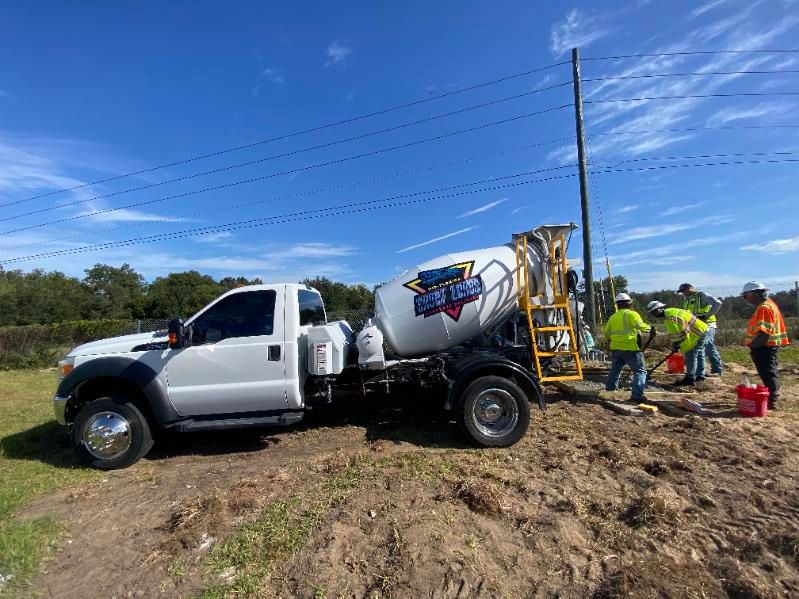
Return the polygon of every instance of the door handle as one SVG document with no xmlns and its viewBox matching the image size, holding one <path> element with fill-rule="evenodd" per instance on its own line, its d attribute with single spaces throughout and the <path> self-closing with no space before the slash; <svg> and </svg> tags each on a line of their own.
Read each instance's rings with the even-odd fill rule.
<svg viewBox="0 0 799 599">
<path fill-rule="evenodd" d="M 268 348 L 268 361 L 280 361 L 281 357 L 281 345 L 269 345 Z"/>
</svg>

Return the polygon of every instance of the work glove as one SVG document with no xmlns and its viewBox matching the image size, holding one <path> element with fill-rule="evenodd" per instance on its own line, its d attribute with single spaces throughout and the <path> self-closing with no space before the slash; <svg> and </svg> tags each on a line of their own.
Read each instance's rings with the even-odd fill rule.
<svg viewBox="0 0 799 599">
<path fill-rule="evenodd" d="M 706 314 L 699 314 L 701 315 L 696 315 L 697 319 L 702 320 L 700 321 L 706 322 L 708 317 Z"/>
<path fill-rule="evenodd" d="M 674 343 L 673 345 L 672 343 L 671 350 L 672 352 L 676 352 L 679 351 L 680 345 L 679 343 Z"/>
<path fill-rule="evenodd" d="M 655 327 L 651 327 L 650 329 L 649 336 L 649 340 L 654 339 L 657 333 Z"/>
</svg>

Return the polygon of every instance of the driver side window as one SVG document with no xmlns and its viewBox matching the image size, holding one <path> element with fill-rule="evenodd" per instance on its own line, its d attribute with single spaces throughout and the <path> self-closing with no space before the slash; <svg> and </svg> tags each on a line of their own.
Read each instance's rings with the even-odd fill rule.
<svg viewBox="0 0 799 599">
<path fill-rule="evenodd" d="M 274 327 L 274 317 L 276 294 L 274 290 L 244 292 L 231 295 L 218 302 L 195 320 L 192 324 L 193 331 L 192 344 L 212 344 L 228 338 L 272 335 Z"/>
</svg>

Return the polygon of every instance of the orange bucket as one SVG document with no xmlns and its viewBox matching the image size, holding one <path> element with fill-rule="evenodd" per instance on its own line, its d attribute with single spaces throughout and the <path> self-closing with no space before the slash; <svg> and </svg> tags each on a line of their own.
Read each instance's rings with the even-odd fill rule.
<svg viewBox="0 0 799 599">
<path fill-rule="evenodd" d="M 684 373 L 685 366 L 683 354 L 679 353 L 675 353 L 667 358 L 666 364 L 667 368 L 667 372 L 671 374 L 679 374 Z"/>
</svg>

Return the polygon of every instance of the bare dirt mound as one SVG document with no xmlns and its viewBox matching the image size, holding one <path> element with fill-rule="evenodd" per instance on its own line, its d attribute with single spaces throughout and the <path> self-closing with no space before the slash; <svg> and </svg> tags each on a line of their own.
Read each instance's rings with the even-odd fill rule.
<svg viewBox="0 0 799 599">
<path fill-rule="evenodd" d="M 517 446 L 504 450 L 479 450 L 465 446 L 452 424 L 423 406 L 361 400 L 315 415 L 304 428 L 277 434 L 245 433 L 177 438 L 161 445 L 158 453 L 129 470 L 111 473 L 103 484 L 39 500 L 28 512 L 54 514 L 66 518 L 71 536 L 37 579 L 32 590 L 45 597 L 107 597 L 192 597 L 213 586 L 217 595 L 276 597 L 774 597 L 799 596 L 799 421 L 788 412 L 765 419 L 622 417 L 593 404 L 572 402 L 553 393 L 547 412 L 536 413 L 529 433 Z M 717 383 L 706 401 L 729 402 L 730 383 Z M 260 562 L 236 562 L 238 550 L 250 547 Z M 212 567 L 212 557 L 230 553 L 232 567 Z M 280 552 L 263 540 L 266 533 L 281 536 Z M 277 532 L 264 514 L 283 519 Z M 790 382 L 785 401 L 798 402 Z M 355 463 L 358 474 L 340 482 Z"/>
</svg>

